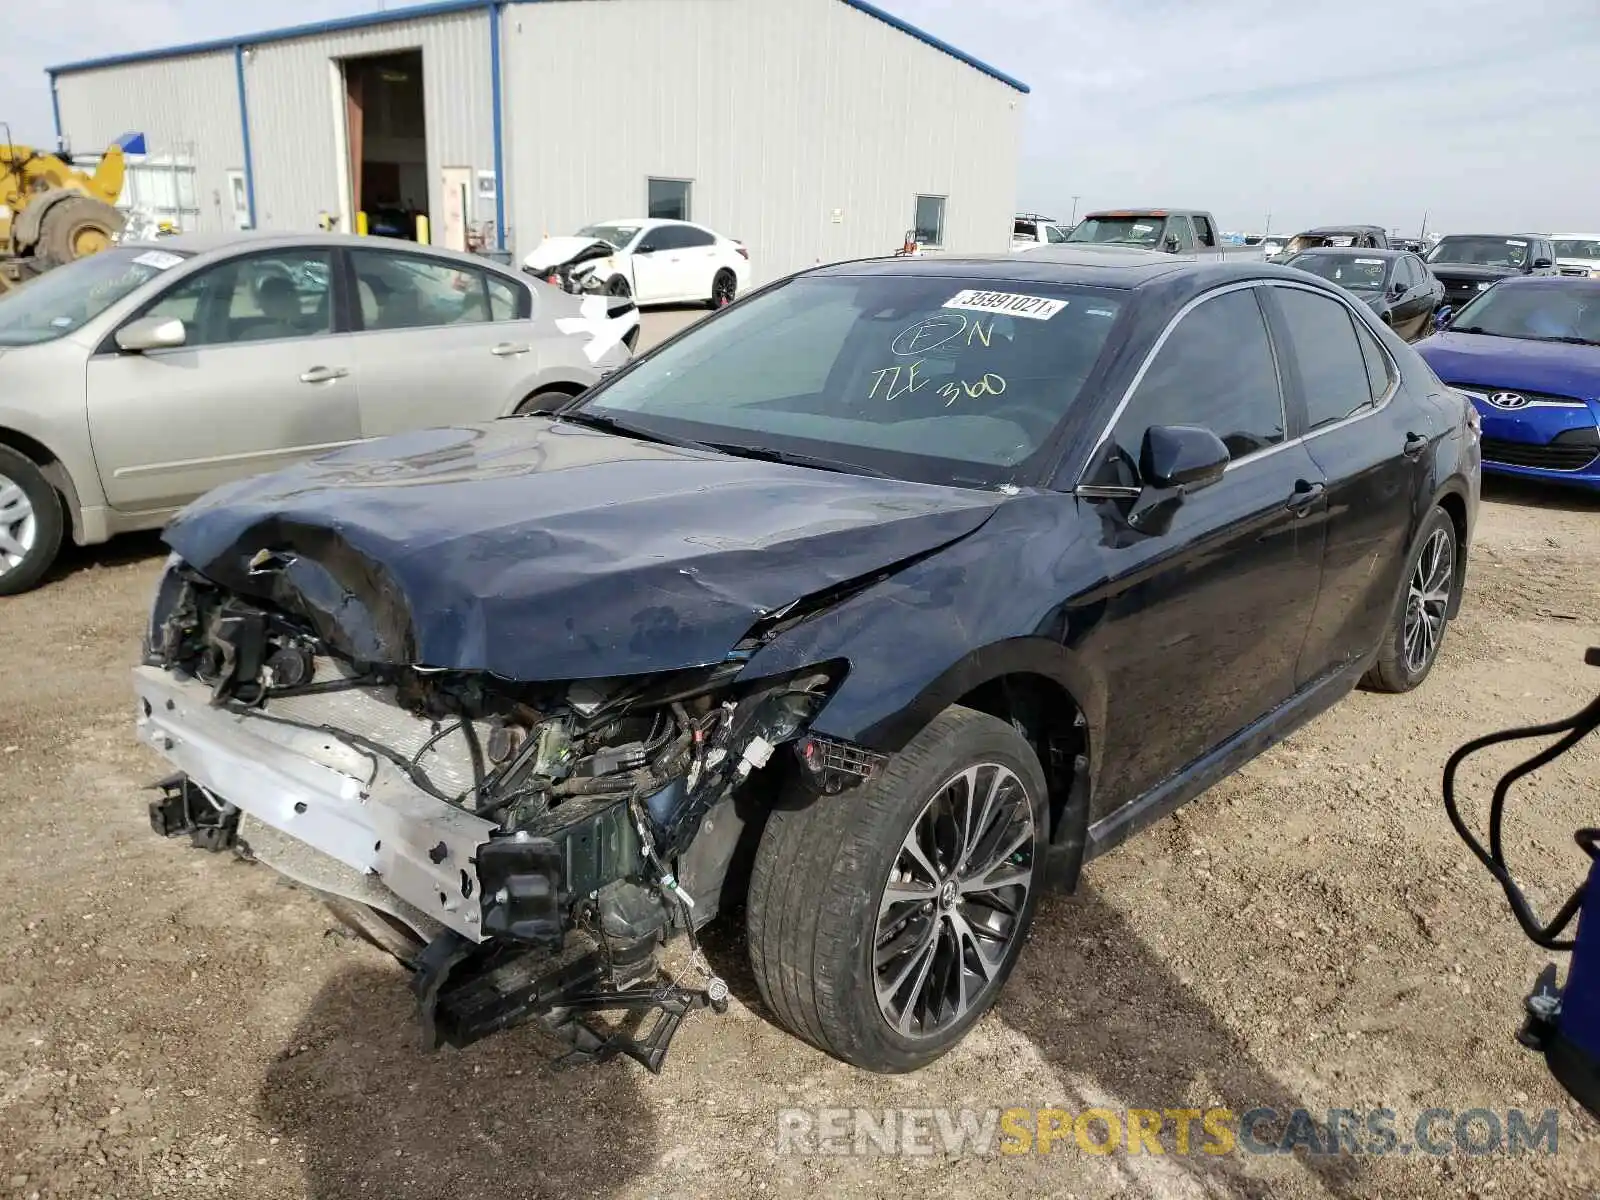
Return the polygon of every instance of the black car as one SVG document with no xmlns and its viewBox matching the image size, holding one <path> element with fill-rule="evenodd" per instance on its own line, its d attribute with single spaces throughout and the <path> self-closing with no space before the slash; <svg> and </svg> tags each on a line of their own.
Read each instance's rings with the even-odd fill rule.
<svg viewBox="0 0 1600 1200">
<path fill-rule="evenodd" d="M 1394 250 L 1324 248 L 1303 252 L 1287 260 L 1284 265 L 1315 274 L 1349 290 L 1372 309 L 1381 321 L 1410 343 L 1431 333 L 1433 314 L 1443 301 L 1444 288 L 1415 254 Z"/>
<path fill-rule="evenodd" d="M 1550 239 L 1538 234 L 1461 234 L 1442 237 L 1426 257 L 1429 268 L 1445 287 L 1445 304 L 1457 309 L 1501 279 L 1513 276 L 1557 274 L 1556 255 Z"/>
<path fill-rule="evenodd" d="M 826 266 L 769 286 L 642 356 L 557 413 L 398 435 L 218 490 L 177 518 L 136 681 L 142 736 L 179 769 L 150 808 L 154 828 L 215 850 L 238 846 L 330 895 L 343 915 L 408 962 L 427 1038 L 455 1046 L 531 1018 L 590 1060 L 623 1051 L 657 1068 L 676 1022 L 693 1007 L 726 1005 L 727 986 L 697 952 L 662 977 L 663 942 L 743 904 L 753 978 L 776 1020 L 829 1053 L 873 1071 L 910 1071 L 953 1047 L 991 1004 L 1015 963 L 1042 891 L 1073 888 L 1083 865 L 1229 774 L 1362 682 L 1402 692 L 1426 679 L 1459 600 L 1480 483 L 1473 410 L 1348 292 L 1302 273 L 1258 263 L 1198 263 L 1148 251 L 1044 248 L 1021 257 L 886 259 Z M 657 1024 L 632 1034 L 585 1019 L 601 1007 L 656 1013 Z"/>
</svg>

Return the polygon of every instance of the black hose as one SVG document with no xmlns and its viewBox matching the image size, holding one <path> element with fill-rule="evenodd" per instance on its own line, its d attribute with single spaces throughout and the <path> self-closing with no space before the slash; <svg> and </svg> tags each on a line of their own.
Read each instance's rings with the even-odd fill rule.
<svg viewBox="0 0 1600 1200">
<path fill-rule="evenodd" d="M 1510 788 L 1519 780 L 1553 760 L 1600 727 L 1600 696 L 1578 713 L 1562 721 L 1512 729 L 1477 738 L 1460 747 L 1446 763 L 1443 780 L 1443 796 L 1447 815 L 1459 836 L 1501 886 L 1524 933 L 1537 944 L 1551 950 L 1571 950 L 1575 940 L 1560 936 L 1578 913 L 1584 900 L 1584 887 L 1579 886 L 1550 922 L 1542 924 L 1506 865 L 1502 834 L 1504 809 Z M 1558 741 L 1506 772 L 1495 786 L 1489 813 L 1489 848 L 1485 848 L 1467 827 L 1459 811 L 1455 793 L 1455 775 L 1461 763 L 1475 752 L 1504 742 L 1561 735 Z M 1600 850 L 1600 831 L 1580 830 L 1577 836 L 1579 845 L 1594 858 Z M 1596 651 L 1589 651 L 1590 664 L 1600 665 Z"/>
</svg>

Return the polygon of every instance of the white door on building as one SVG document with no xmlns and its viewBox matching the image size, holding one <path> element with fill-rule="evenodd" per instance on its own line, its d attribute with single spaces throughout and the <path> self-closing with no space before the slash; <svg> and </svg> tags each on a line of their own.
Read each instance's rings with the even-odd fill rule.
<svg viewBox="0 0 1600 1200">
<path fill-rule="evenodd" d="M 471 167 L 444 167 L 441 172 L 442 194 L 442 211 L 435 243 L 453 250 L 466 251 L 468 226 L 475 176 Z"/>
</svg>

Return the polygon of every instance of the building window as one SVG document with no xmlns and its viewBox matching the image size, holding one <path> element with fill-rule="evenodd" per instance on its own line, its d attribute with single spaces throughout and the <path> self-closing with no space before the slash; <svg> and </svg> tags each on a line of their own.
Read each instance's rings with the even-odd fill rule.
<svg viewBox="0 0 1600 1200">
<path fill-rule="evenodd" d="M 688 221 L 690 217 L 691 180 L 648 178 L 648 216 L 653 219 Z"/>
<path fill-rule="evenodd" d="M 930 195 L 918 195 L 916 199 L 914 223 L 915 236 L 918 244 L 937 247 L 944 245 L 945 197 Z"/>
</svg>

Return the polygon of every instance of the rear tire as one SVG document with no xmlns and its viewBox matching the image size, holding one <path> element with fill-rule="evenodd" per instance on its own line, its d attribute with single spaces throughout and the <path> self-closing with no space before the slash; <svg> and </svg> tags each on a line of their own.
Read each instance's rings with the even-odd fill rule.
<svg viewBox="0 0 1600 1200">
<path fill-rule="evenodd" d="M 714 277 L 709 305 L 713 309 L 720 309 L 732 303 L 736 296 L 737 280 L 733 272 L 723 268 Z"/>
<path fill-rule="evenodd" d="M 125 219 L 114 207 L 89 196 L 73 196 L 55 203 L 43 215 L 35 255 L 57 266 L 66 264 L 109 247 L 125 225 Z"/>
<path fill-rule="evenodd" d="M 55 560 L 62 541 L 65 522 L 61 499 L 33 461 L 8 447 L 0 446 L 0 595 L 14 595 L 34 588 Z"/>
<path fill-rule="evenodd" d="M 1407 562 L 1403 588 L 1376 662 L 1361 682 L 1372 690 L 1400 694 L 1418 687 L 1432 670 L 1448 628 L 1449 614 L 1462 573 L 1459 568 L 1460 549 L 1454 522 L 1442 508 L 1436 506 L 1425 520 Z"/>
<path fill-rule="evenodd" d="M 1031 746 L 1011 725 L 976 710 L 954 707 L 945 710 L 869 781 L 835 796 L 817 795 L 796 780 L 768 820 L 753 864 L 747 909 L 747 935 L 752 968 L 764 1002 L 782 1025 L 820 1049 L 866 1071 L 905 1072 L 919 1068 L 953 1048 L 992 1005 L 1017 960 L 1033 917 L 1049 840 L 1045 775 Z M 992 802 L 988 823 L 972 816 Z M 962 829 L 972 824 L 981 832 L 963 840 Z M 921 859 L 909 848 L 914 838 L 924 852 Z"/>
</svg>

